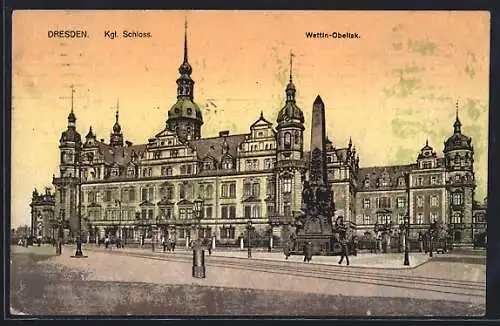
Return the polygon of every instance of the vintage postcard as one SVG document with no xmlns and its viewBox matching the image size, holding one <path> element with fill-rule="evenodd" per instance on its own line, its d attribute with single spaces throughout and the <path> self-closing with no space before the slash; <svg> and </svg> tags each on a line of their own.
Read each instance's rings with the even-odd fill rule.
<svg viewBox="0 0 500 326">
<path fill-rule="evenodd" d="M 16 10 L 12 17 L 12 190 L 10 269 L 10 313 L 14 316 L 227 316 L 330 316 L 334 318 L 353 316 L 481 316 L 485 314 L 486 276 L 490 17 L 487 11 L 124 11 L 44 11 Z"/>
</svg>

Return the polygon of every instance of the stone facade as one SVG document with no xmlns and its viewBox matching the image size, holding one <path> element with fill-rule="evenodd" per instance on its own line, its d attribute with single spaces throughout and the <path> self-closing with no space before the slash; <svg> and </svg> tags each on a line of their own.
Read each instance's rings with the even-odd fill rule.
<svg viewBox="0 0 500 326">
<path fill-rule="evenodd" d="M 54 195 L 49 188 L 45 188 L 45 193 L 38 193 L 37 188 L 33 191 L 30 205 L 31 209 L 31 236 L 40 239 L 45 239 L 54 237 L 55 227 L 54 215 L 55 205 L 55 199 Z"/>
</svg>

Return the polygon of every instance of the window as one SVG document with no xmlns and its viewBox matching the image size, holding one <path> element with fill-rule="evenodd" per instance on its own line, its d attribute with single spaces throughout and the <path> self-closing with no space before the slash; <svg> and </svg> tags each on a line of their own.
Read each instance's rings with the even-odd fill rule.
<svg viewBox="0 0 500 326">
<path fill-rule="evenodd" d="M 424 199 L 423 196 L 417 196 L 417 206 L 418 208 L 422 208 L 424 203 Z"/>
<path fill-rule="evenodd" d="M 181 165 L 180 168 L 180 174 L 182 175 L 186 174 L 186 167 L 185 165 Z"/>
<path fill-rule="evenodd" d="M 289 177 L 283 179 L 283 192 L 286 193 L 290 193 L 292 188 L 292 179 Z"/>
<path fill-rule="evenodd" d="M 416 224 L 423 224 L 423 213 L 418 213 L 417 216 Z"/>
<path fill-rule="evenodd" d="M 236 185 L 235 183 L 231 183 L 230 185 L 229 183 L 229 198 L 235 198 L 236 196 Z"/>
<path fill-rule="evenodd" d="M 129 201 L 132 202 L 136 200 L 136 189 L 134 188 L 130 188 L 128 192 L 129 197 Z"/>
<path fill-rule="evenodd" d="M 418 177 L 416 181 L 417 186 L 422 186 L 423 184 L 423 177 Z"/>
<path fill-rule="evenodd" d="M 371 219 L 369 215 L 363 215 L 363 224 L 369 224 L 371 223 Z"/>
<path fill-rule="evenodd" d="M 171 176 L 172 174 L 172 167 L 162 167 L 161 170 L 161 174 L 164 176 Z"/>
<path fill-rule="evenodd" d="M 271 159 L 265 159 L 264 162 L 264 168 L 266 169 L 270 169 L 272 168 L 271 163 Z"/>
<path fill-rule="evenodd" d="M 275 214 L 274 204 L 268 204 L 267 207 L 267 214 L 268 218 L 270 216 L 274 216 Z"/>
<path fill-rule="evenodd" d="M 106 190 L 105 193 L 105 200 L 106 202 L 110 202 L 111 200 L 112 195 L 112 191 L 110 190 Z"/>
<path fill-rule="evenodd" d="M 461 213 L 456 211 L 452 213 L 452 223 L 458 224 L 463 222 L 462 221 Z"/>
<path fill-rule="evenodd" d="M 433 207 L 438 207 L 439 203 L 438 197 L 436 196 L 431 196 L 430 201 L 430 206 Z"/>
<path fill-rule="evenodd" d="M 431 212 L 430 215 L 430 221 L 428 222 L 432 223 L 433 223 L 433 222 L 438 220 L 438 216 L 436 212 Z"/>
<path fill-rule="evenodd" d="M 222 169 L 232 169 L 232 160 L 229 158 L 225 158 L 227 159 L 224 159 L 222 167 L 224 168 Z"/>
<path fill-rule="evenodd" d="M 190 174 L 192 173 L 192 167 L 193 166 L 189 165 L 187 167 L 187 172 L 185 173 Z"/>
<path fill-rule="evenodd" d="M 186 233 L 184 228 L 179 228 L 178 230 L 179 238 L 181 239 L 185 238 L 186 234 L 184 233 Z"/>
<path fill-rule="evenodd" d="M 404 215 L 406 214 L 402 213 L 398 213 L 398 224 L 400 225 L 404 223 Z"/>
<path fill-rule="evenodd" d="M 363 201 L 363 208 L 367 209 L 370 208 L 370 198 L 365 198 Z"/>
<path fill-rule="evenodd" d="M 431 176 L 430 181 L 431 181 L 431 185 L 436 185 L 437 183 L 437 177 L 435 176 Z"/>
<path fill-rule="evenodd" d="M 249 206 L 245 206 L 244 209 L 244 218 L 248 219 L 249 218 L 251 217 L 251 211 L 252 213 L 251 208 L 253 207 Z"/>
<path fill-rule="evenodd" d="M 267 195 L 272 196 L 274 196 L 275 192 L 275 182 L 273 181 L 268 181 L 267 184 Z"/>
<path fill-rule="evenodd" d="M 234 239 L 235 237 L 235 228 L 233 227 L 224 227 L 220 229 L 221 237 L 221 239 Z"/>
<path fill-rule="evenodd" d="M 205 191 L 205 198 L 208 199 L 212 199 L 213 193 L 213 186 L 210 184 L 206 186 Z"/>
<path fill-rule="evenodd" d="M 381 180 L 381 186 L 385 187 L 388 186 L 388 180 L 384 178 L 382 179 Z"/>
<path fill-rule="evenodd" d="M 90 191 L 88 194 L 88 201 L 91 203 L 95 203 L 97 201 L 96 194 L 94 191 Z"/>
<path fill-rule="evenodd" d="M 300 144 L 300 134 L 297 130 L 295 133 L 295 144 Z"/>
<path fill-rule="evenodd" d="M 252 212 L 251 217 L 254 218 L 259 218 L 261 214 L 260 213 L 260 205 L 253 205 L 252 208 Z"/>
<path fill-rule="evenodd" d="M 174 150 L 172 150 L 171 153 L 171 157 L 174 158 L 178 157 L 178 150 L 176 149 Z"/>
<path fill-rule="evenodd" d="M 430 161 L 426 161 L 422 163 L 423 169 L 430 169 L 432 166 Z"/>
<path fill-rule="evenodd" d="M 397 208 L 404 208 L 406 205 L 406 198 L 404 197 L 398 197 L 397 200 Z"/>
<path fill-rule="evenodd" d="M 228 184 L 222 184 L 221 187 L 221 197 L 223 198 L 227 198 L 228 196 Z"/>
<path fill-rule="evenodd" d="M 179 218 L 182 219 L 186 219 L 186 209 L 184 208 L 179 208 Z"/>
<path fill-rule="evenodd" d="M 289 204 L 285 204 L 284 207 L 284 215 L 287 217 L 291 217 L 291 206 Z"/>
<path fill-rule="evenodd" d="M 228 218 L 228 206 L 221 206 L 221 218 L 224 219 Z"/>
<path fill-rule="evenodd" d="M 456 176 L 455 174 L 455 181 L 460 182 L 461 178 L 461 176 L 457 174 Z"/>
<path fill-rule="evenodd" d="M 398 186 L 404 186 L 405 184 L 405 179 L 403 177 L 399 177 L 398 180 Z"/>
<path fill-rule="evenodd" d="M 463 193 L 459 192 L 457 192 L 452 194 L 452 204 L 455 205 L 462 205 L 463 203 Z"/>
<path fill-rule="evenodd" d="M 229 206 L 229 218 L 233 218 L 232 219 L 236 218 L 236 206 Z"/>
<path fill-rule="evenodd" d="M 258 197 L 260 194 L 260 184 L 258 183 L 253 183 L 252 186 L 252 196 Z"/>
<path fill-rule="evenodd" d="M 251 184 L 249 183 L 244 183 L 244 196 L 247 197 L 245 196 L 250 196 L 251 192 Z"/>
<path fill-rule="evenodd" d="M 212 217 L 212 213 L 213 209 L 212 206 L 208 206 L 206 207 L 205 208 L 205 216 L 207 219 L 211 219 Z"/>
<path fill-rule="evenodd" d="M 386 197 L 381 197 L 379 200 L 379 204 L 378 208 L 390 208 L 391 206 L 391 202 L 390 198 Z"/>
<path fill-rule="evenodd" d="M 371 180 L 368 179 L 364 180 L 364 186 L 365 188 L 369 188 L 370 186 L 370 181 Z"/>
<path fill-rule="evenodd" d="M 202 184 L 203 185 L 199 185 L 199 190 L 198 195 L 202 198 L 204 198 L 205 191 L 204 190 L 205 186 Z"/>
<path fill-rule="evenodd" d="M 153 209 L 149 209 L 148 212 L 148 219 L 153 219 L 154 217 L 154 213 Z"/>
<path fill-rule="evenodd" d="M 286 132 L 284 135 L 284 149 L 287 150 L 291 149 L 291 136 L 289 132 Z"/>
<path fill-rule="evenodd" d="M 179 187 L 179 198 L 181 199 L 185 199 L 186 193 L 186 189 L 184 188 L 186 188 L 185 184 L 180 184 Z"/>
</svg>

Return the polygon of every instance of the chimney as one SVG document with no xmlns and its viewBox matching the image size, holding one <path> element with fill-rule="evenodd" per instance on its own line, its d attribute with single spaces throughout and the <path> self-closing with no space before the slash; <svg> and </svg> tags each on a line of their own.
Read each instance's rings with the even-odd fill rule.
<svg viewBox="0 0 500 326">
<path fill-rule="evenodd" d="M 227 130 L 223 130 L 225 131 L 220 131 L 219 133 L 219 137 L 225 137 L 229 136 L 229 131 Z"/>
</svg>

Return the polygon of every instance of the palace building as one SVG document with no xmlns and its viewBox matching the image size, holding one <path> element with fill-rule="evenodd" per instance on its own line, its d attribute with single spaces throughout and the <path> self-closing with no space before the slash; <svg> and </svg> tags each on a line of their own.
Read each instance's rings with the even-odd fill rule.
<svg viewBox="0 0 500 326">
<path fill-rule="evenodd" d="M 59 143 L 60 153 L 59 175 L 52 178 L 55 189 L 53 215 L 56 219 L 68 221 L 75 228 L 79 208 L 81 213 L 83 236 L 100 237 L 110 234 L 128 239 L 151 238 L 153 232 L 175 239 L 180 243 L 195 237 L 193 227 L 196 223 L 195 201 L 203 201 L 199 235 L 205 238 L 215 237 L 218 244 L 235 244 L 240 236 L 245 234 L 247 222 L 251 220 L 257 237 L 268 240 L 271 235 L 279 238 L 301 211 L 303 183 L 308 179 L 309 153 L 304 147 L 304 114 L 294 98 L 297 90 L 293 80 L 291 65 L 289 82 L 285 90 L 286 98 L 277 118 L 276 125 L 266 119 L 263 112 L 256 113 L 256 119 L 245 134 L 232 134 L 228 131 L 221 131 L 217 137 L 203 138 L 203 112 L 195 99 L 195 83 L 191 76 L 193 70 L 188 60 L 187 34 L 185 35 L 184 54 L 177 81 L 177 100 L 169 110 L 164 129 L 157 131 L 145 144 L 135 144 L 124 140 L 125 131 L 120 127 L 118 106 L 108 142 L 98 139 L 91 126 L 83 139 L 78 131 L 72 103 L 66 130 L 62 132 Z M 373 232 L 375 224 L 393 223 L 397 227 L 405 214 L 409 214 L 412 232 L 427 229 L 433 220 L 454 226 L 455 242 L 470 242 L 472 237 L 475 180 L 473 167 L 474 151 L 471 138 L 463 134 L 457 108 L 457 116 L 441 155 L 427 143 L 415 155 L 415 161 L 404 165 L 371 167 L 360 167 L 360 157 L 351 141 L 345 146 L 339 146 L 326 138 L 327 176 L 334 193 L 335 217 L 341 215 L 358 233 Z M 313 105 L 325 106 L 319 95 Z"/>
</svg>

